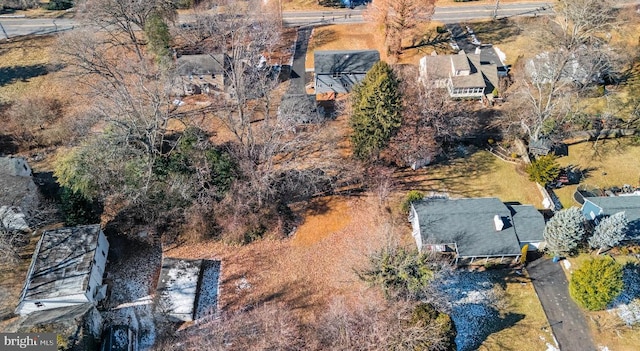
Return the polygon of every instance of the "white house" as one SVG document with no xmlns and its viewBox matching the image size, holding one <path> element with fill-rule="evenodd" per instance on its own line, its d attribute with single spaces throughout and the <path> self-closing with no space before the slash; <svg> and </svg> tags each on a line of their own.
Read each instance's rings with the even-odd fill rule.
<svg viewBox="0 0 640 351">
<path fill-rule="evenodd" d="M 21 296 L 16 310 L 17 314 L 23 315 L 38 311 L 97 302 L 106 296 L 106 285 L 102 285 L 102 279 L 104 272 L 109 248 L 109 244 L 99 225 L 88 225 L 73 227 L 61 228 L 44 232 L 36 247 Z"/>
<path fill-rule="evenodd" d="M 419 64 L 420 74 L 420 80 L 423 84 L 438 88 L 446 88 L 449 94 L 453 98 L 467 98 L 480 99 L 487 95 L 491 95 L 493 90 L 499 86 L 497 64 L 493 63 L 481 61 L 481 54 L 468 54 L 461 50 L 458 54 L 452 55 L 431 55 L 422 57 Z"/>
</svg>

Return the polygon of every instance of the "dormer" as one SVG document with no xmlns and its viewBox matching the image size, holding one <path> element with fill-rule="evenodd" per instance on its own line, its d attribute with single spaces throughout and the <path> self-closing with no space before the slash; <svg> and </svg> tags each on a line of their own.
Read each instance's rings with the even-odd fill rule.
<svg viewBox="0 0 640 351">
<path fill-rule="evenodd" d="M 471 68 L 466 54 L 464 51 L 460 51 L 457 55 L 451 55 L 451 62 L 452 76 L 468 76 L 471 72 Z"/>
</svg>

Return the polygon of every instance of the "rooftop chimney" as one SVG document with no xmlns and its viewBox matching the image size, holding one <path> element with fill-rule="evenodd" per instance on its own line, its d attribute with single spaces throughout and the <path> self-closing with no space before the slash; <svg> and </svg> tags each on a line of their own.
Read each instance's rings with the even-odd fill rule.
<svg viewBox="0 0 640 351">
<path fill-rule="evenodd" d="M 499 215 L 495 215 L 494 218 L 494 222 L 496 231 L 500 231 L 503 229 L 504 225 L 504 224 L 500 216 Z"/>
</svg>

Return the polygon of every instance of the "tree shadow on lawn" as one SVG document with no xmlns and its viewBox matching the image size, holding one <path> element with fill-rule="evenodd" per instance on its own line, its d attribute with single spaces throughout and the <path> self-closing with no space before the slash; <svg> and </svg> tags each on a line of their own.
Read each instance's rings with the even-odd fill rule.
<svg viewBox="0 0 640 351">
<path fill-rule="evenodd" d="M 338 40 L 338 36 L 336 31 L 332 29 L 325 28 L 319 27 L 321 28 L 317 28 L 313 36 L 311 44 L 313 44 L 308 46 L 310 50 L 316 49 L 334 41 Z"/>
<path fill-rule="evenodd" d="M 415 171 L 408 169 L 398 172 L 394 175 L 396 182 L 402 191 L 416 190 L 427 192 L 446 192 L 452 195 L 457 195 L 469 197 L 486 196 L 487 189 L 477 184 L 476 177 L 488 174 L 498 161 L 496 157 L 487 152 L 479 153 L 479 150 L 473 150 L 466 154 L 460 152 L 456 155 L 444 159 L 439 162 Z"/>
<path fill-rule="evenodd" d="M 466 24 L 473 30 L 477 37 L 482 43 L 493 44 L 497 44 L 509 42 L 515 40 L 516 37 L 521 34 L 521 30 L 519 26 L 511 20 L 507 19 L 500 19 L 500 20 L 469 23 Z"/>
<path fill-rule="evenodd" d="M 0 67 L 0 87 L 13 83 L 17 81 L 28 81 L 28 79 L 40 76 L 45 75 L 49 72 L 46 65 L 40 64 L 36 64 L 38 65 L 22 66 Z"/>
<path fill-rule="evenodd" d="M 501 315 L 499 311 L 492 308 L 489 317 L 484 317 L 480 319 L 471 321 L 469 321 L 477 327 L 475 335 L 471 338 L 466 338 L 463 340 L 456 340 L 458 351 L 470 351 L 477 350 L 488 337 L 493 334 L 512 327 L 525 318 L 525 315 L 511 312 Z M 482 308 L 485 306 L 475 306 L 465 306 L 468 308 Z"/>
</svg>

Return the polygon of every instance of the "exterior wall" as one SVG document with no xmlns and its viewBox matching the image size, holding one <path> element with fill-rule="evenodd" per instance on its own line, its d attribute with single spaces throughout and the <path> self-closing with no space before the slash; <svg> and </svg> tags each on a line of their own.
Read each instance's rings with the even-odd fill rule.
<svg viewBox="0 0 640 351">
<path fill-rule="evenodd" d="M 411 221 L 412 227 L 412 236 L 413 236 L 417 246 L 418 250 L 418 251 L 422 251 L 422 237 L 420 229 L 419 219 L 416 211 L 413 205 L 411 205 L 411 208 L 409 218 L 410 223 Z"/>
<path fill-rule="evenodd" d="M 526 251 L 530 251 L 543 250 L 544 249 L 546 245 L 546 241 L 524 241 L 520 242 L 520 244 L 521 249 L 525 245 L 529 245 L 528 250 Z"/>
<path fill-rule="evenodd" d="M 108 257 L 109 244 L 104 234 L 101 230 L 98 237 L 98 242 L 91 271 L 88 288 L 87 295 L 90 301 L 94 301 L 95 295 L 102 284 L 102 280 L 104 273 L 106 265 L 107 255 Z"/>
<path fill-rule="evenodd" d="M 33 312 L 63 307 L 73 306 L 84 303 L 91 302 L 87 297 L 86 294 L 75 294 L 77 295 L 64 296 L 53 299 L 35 300 L 23 300 L 18 306 L 15 313 L 22 315 L 28 314 Z M 37 302 L 42 304 L 42 307 L 37 307 L 36 304 Z"/>
<path fill-rule="evenodd" d="M 594 221 L 600 216 L 602 212 L 601 208 L 590 201 L 586 199 L 581 209 L 584 216 L 587 220 L 594 220 Z"/>
</svg>

